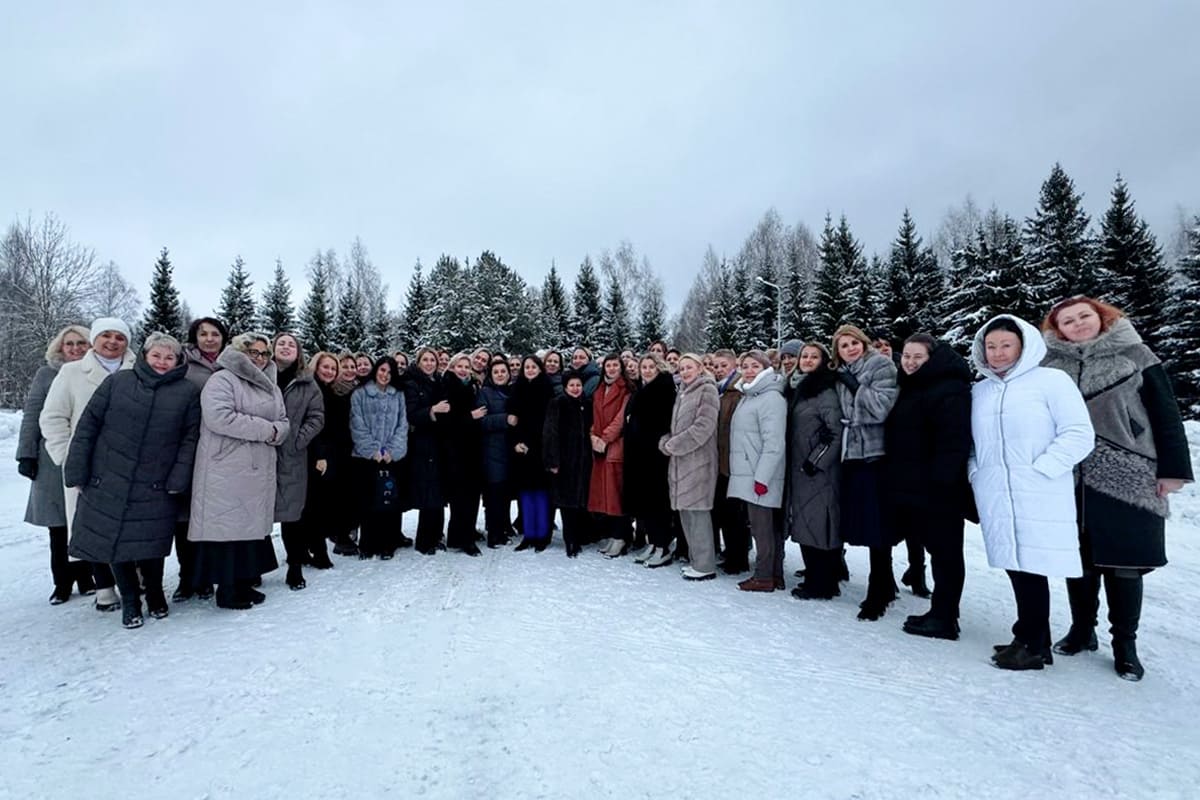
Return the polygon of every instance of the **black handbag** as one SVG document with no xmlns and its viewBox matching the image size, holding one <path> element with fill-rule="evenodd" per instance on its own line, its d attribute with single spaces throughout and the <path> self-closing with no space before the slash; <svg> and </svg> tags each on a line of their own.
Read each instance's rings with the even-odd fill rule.
<svg viewBox="0 0 1200 800">
<path fill-rule="evenodd" d="M 396 510 L 398 506 L 398 489 L 394 475 L 387 469 L 379 469 L 376 476 L 373 509 L 376 513 L 384 513 Z"/>
</svg>

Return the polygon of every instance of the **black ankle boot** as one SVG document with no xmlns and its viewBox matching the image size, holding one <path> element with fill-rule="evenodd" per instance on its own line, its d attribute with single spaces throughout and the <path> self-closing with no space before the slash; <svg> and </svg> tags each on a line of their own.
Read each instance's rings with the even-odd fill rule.
<svg viewBox="0 0 1200 800">
<path fill-rule="evenodd" d="M 298 591 L 306 588 L 306 582 L 302 574 L 302 567 L 298 564 L 292 564 L 287 567 L 286 582 L 289 588 L 294 591 Z"/>
<path fill-rule="evenodd" d="M 1114 639 L 1113 643 L 1114 663 L 1114 668 L 1119 677 L 1127 681 L 1136 682 L 1143 678 L 1145 671 L 1138 657 L 1135 640 L 1118 640 Z"/>
<path fill-rule="evenodd" d="M 925 581 L 924 568 L 910 567 L 902 574 L 901 583 L 910 587 L 913 595 L 920 598 L 930 598 L 932 595 Z"/>
<path fill-rule="evenodd" d="M 1085 651 L 1097 651 L 1098 643 L 1094 627 L 1086 627 L 1073 624 L 1067 635 L 1054 644 L 1053 651 L 1061 655 L 1072 656 Z"/>
</svg>

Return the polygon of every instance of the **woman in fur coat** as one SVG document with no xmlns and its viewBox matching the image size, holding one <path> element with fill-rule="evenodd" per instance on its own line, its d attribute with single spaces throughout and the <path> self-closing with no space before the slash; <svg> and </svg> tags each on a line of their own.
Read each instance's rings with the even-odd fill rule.
<svg viewBox="0 0 1200 800">
<path fill-rule="evenodd" d="M 1096 629 L 1101 581 L 1106 591 L 1115 670 L 1124 679 L 1139 681 L 1144 673 L 1135 645 L 1142 604 L 1142 575 L 1165 564 L 1165 520 L 1169 514 L 1168 496 L 1193 479 L 1189 450 L 1177 402 L 1163 367 L 1119 308 L 1085 297 L 1071 297 L 1052 308 L 1042 327 L 1048 351 L 1042 365 L 1063 370 L 1080 387 L 1096 432 L 1096 447 L 1080 466 L 1077 496 L 1083 577 L 1066 579 L 1072 617 L 1070 632 L 1053 647 L 1062 656 L 1097 650 Z"/>
</svg>

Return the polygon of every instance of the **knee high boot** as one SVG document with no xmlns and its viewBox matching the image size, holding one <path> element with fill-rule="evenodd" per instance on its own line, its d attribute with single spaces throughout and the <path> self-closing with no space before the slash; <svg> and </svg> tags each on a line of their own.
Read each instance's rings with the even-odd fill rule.
<svg viewBox="0 0 1200 800">
<path fill-rule="evenodd" d="M 1106 573 L 1104 580 L 1109 610 L 1114 658 L 1114 668 L 1121 678 L 1132 681 L 1139 681 L 1145 672 L 1136 651 L 1136 641 L 1143 600 L 1143 581 L 1141 576 L 1119 576 Z"/>
<path fill-rule="evenodd" d="M 1091 570 L 1086 570 L 1083 577 L 1066 579 L 1067 588 L 1072 620 L 1070 629 L 1065 637 L 1055 643 L 1053 649 L 1055 653 L 1071 656 L 1084 651 L 1095 651 L 1098 646 L 1095 631 L 1099 602 L 1099 594 L 1101 578 L 1099 573 Z"/>
</svg>

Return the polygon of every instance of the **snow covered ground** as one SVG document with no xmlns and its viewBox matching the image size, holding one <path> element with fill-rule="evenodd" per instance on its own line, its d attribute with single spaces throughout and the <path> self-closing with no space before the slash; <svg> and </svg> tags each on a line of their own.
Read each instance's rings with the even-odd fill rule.
<svg viewBox="0 0 1200 800">
<path fill-rule="evenodd" d="M 0 427 L 0 798 L 341 798 L 703 798 L 752 797 L 869 798 L 990 796 L 1013 790 L 1033 796 L 1106 797 L 1195 796 L 1200 790 L 1200 499 L 1194 487 L 1177 499 L 1168 542 L 1172 565 L 1148 578 L 1140 647 L 1148 677 L 1138 685 L 1117 679 L 1105 635 L 1098 653 L 1059 659 L 1045 672 L 1008 673 L 990 667 L 991 644 L 1009 641 L 1013 607 L 1005 574 L 987 568 L 978 531 L 970 530 L 961 640 L 927 641 L 900 632 L 904 615 L 925 611 L 926 603 L 907 594 L 876 624 L 855 621 L 867 571 L 866 552 L 850 551 L 851 584 L 830 604 L 738 592 L 733 578 L 688 585 L 674 568 L 650 570 L 588 551 L 575 561 L 564 558 L 560 542 L 543 554 L 488 551 L 478 559 L 444 553 L 430 559 L 405 550 L 392 562 L 337 559 L 333 571 L 307 573 L 309 589 L 289 593 L 280 570 L 265 579 L 266 604 L 249 612 L 227 612 L 197 601 L 174 605 L 169 618 L 130 632 L 80 598 L 51 608 L 46 533 L 21 522 L 27 489 L 12 460 L 17 414 L 2 412 Z M 1065 589 L 1058 584 L 1053 597 L 1055 635 L 1068 627 Z M 1194 453 L 1200 455 L 1200 426 L 1189 427 Z M 787 574 L 801 563 L 789 544 Z"/>
</svg>

